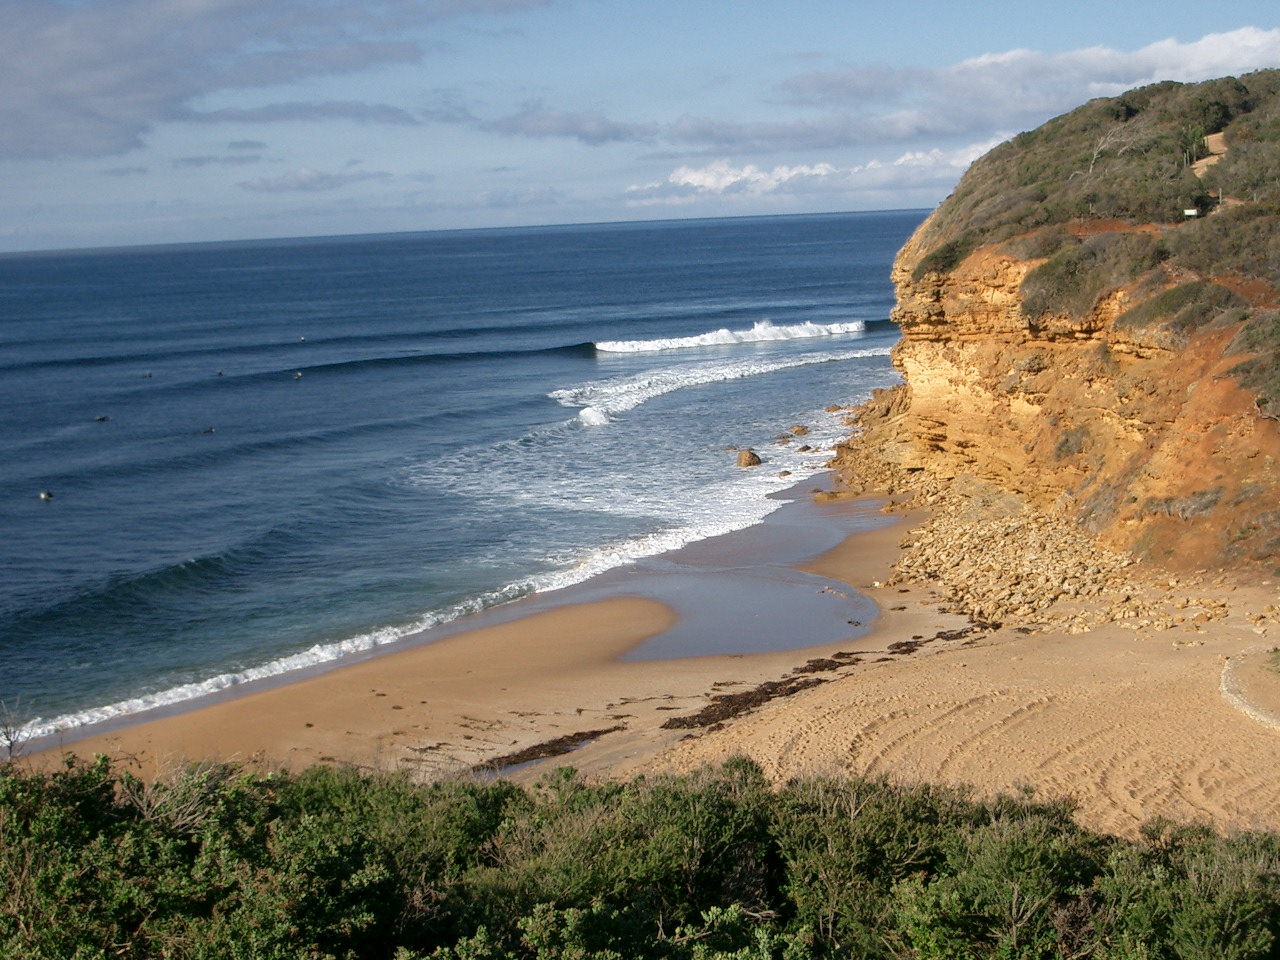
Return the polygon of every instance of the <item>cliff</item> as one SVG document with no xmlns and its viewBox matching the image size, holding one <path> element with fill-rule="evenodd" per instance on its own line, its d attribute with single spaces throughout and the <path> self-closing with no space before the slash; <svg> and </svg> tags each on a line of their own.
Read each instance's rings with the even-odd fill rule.
<svg viewBox="0 0 1280 960">
<path fill-rule="evenodd" d="M 1176 570 L 1248 566 L 1269 573 L 1280 566 L 1280 296 L 1280 71 L 1196 85 L 1164 84 L 1092 103 L 1003 145 L 977 162 L 898 254 L 893 273 L 902 338 L 893 356 L 905 383 L 876 397 L 858 413 L 860 435 L 836 462 L 847 481 L 857 485 L 869 444 L 898 470 L 922 479 L 969 478 L 1019 496 L 1033 509 L 1067 519 L 1105 545 Z"/>
</svg>

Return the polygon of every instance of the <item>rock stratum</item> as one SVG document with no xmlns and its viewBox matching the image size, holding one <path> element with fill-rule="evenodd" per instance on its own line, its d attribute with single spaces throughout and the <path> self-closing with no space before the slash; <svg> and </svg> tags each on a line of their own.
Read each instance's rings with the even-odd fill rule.
<svg viewBox="0 0 1280 960">
<path fill-rule="evenodd" d="M 1280 148 L 1280 70 L 1192 85 L 1166 83 L 1099 100 L 1005 143 L 978 161 L 899 253 L 893 272 L 902 338 L 893 356 L 904 383 L 878 395 L 856 413 L 857 433 L 834 462 L 851 487 L 936 489 L 939 482 L 958 479 L 1020 498 L 1026 508 L 1084 534 L 1111 551 L 1174 570 L 1250 570 L 1269 576 L 1280 566 Z"/>
</svg>

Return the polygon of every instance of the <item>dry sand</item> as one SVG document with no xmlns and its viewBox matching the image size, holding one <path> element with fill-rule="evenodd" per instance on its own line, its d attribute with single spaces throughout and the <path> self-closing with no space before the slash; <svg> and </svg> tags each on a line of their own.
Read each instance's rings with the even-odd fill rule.
<svg viewBox="0 0 1280 960">
<path fill-rule="evenodd" d="M 943 644 L 891 662 L 862 665 L 782 706 L 773 704 L 719 732 L 682 743 L 660 759 L 662 765 L 681 770 L 743 752 L 757 759 L 775 781 L 806 774 L 844 772 L 905 780 L 968 783 L 985 792 L 1033 787 L 1041 796 L 1072 796 L 1078 803 L 1078 819 L 1090 827 L 1131 837 L 1143 821 L 1159 814 L 1180 821 L 1206 821 L 1223 828 L 1280 828 L 1280 713 L 1275 712 L 1280 676 L 1270 666 L 1254 624 L 1238 612 L 1206 628 L 1155 630 L 1122 622 L 1077 635 L 1054 632 L 1026 635 L 1007 627 L 955 644 Z M 1265 591 L 1236 591 L 1240 609 L 1271 596 Z M 1241 660 L 1244 668 L 1230 670 L 1224 696 L 1223 669 Z"/>
<path fill-rule="evenodd" d="M 913 519 L 855 536 L 805 567 L 867 592 L 882 610 L 874 632 L 858 641 L 782 653 L 631 662 L 619 657 L 672 624 L 674 612 L 658 602 L 625 596 L 545 610 L 521 619 L 335 669 L 314 677 L 67 744 L 81 756 L 102 752 L 152 772 L 195 759 L 237 760 L 294 769 L 319 761 L 412 772 L 424 778 L 450 776 L 558 739 L 577 747 L 563 756 L 507 769 L 507 775 L 527 782 L 566 762 L 588 775 L 625 777 L 644 772 L 689 769 L 740 753 L 751 757 L 776 781 L 807 774 L 854 773 L 906 780 L 969 783 L 981 792 L 1033 788 L 1044 796 L 1071 795 L 1081 823 L 1128 836 L 1151 816 L 1207 821 L 1221 827 L 1280 827 L 1280 677 L 1264 652 L 1274 646 L 1276 589 L 1271 583 L 1187 582 L 1173 584 L 1137 567 L 1130 570 L 1131 611 L 1079 633 L 1081 617 L 1038 615 L 991 627 L 945 610 L 945 584 L 895 582 L 893 567 Z M 754 692 L 756 705 L 736 717 L 732 709 Z M 693 720 L 708 704 L 719 708 L 718 716 Z"/>
</svg>

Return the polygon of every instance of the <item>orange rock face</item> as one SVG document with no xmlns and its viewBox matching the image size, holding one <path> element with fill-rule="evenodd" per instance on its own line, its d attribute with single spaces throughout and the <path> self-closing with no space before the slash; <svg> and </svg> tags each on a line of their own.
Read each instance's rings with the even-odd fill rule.
<svg viewBox="0 0 1280 960">
<path fill-rule="evenodd" d="M 1023 496 L 1038 509 L 1060 511 L 1107 544 L 1178 570 L 1257 564 L 1269 572 L 1280 565 L 1280 422 L 1260 415 L 1253 396 L 1229 374 L 1247 355 L 1232 350 L 1239 326 L 1219 320 L 1177 343 L 1166 331 L 1119 329 L 1114 320 L 1130 303 L 1131 291 L 1115 290 L 1087 318 L 1039 317 L 1033 323 L 1021 314 L 1020 284 L 1036 263 L 1018 260 L 989 247 L 975 251 L 949 273 L 912 277 L 921 253 L 912 241 L 900 252 L 894 271 L 898 302 L 894 315 L 904 334 L 893 359 L 907 382 L 865 408 L 860 423 L 889 459 L 904 469 L 942 476 L 972 475 Z"/>
</svg>

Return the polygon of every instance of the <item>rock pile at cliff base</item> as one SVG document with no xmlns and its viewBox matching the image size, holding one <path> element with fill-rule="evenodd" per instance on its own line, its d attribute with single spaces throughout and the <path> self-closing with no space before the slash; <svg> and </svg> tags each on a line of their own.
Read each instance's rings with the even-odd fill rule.
<svg viewBox="0 0 1280 960">
<path fill-rule="evenodd" d="M 925 469 L 904 469 L 879 454 L 876 432 L 859 429 L 839 450 L 834 463 L 846 494 L 879 493 L 889 498 L 888 510 L 921 514 L 901 540 L 902 553 L 884 586 L 903 584 L 929 585 L 941 595 L 945 607 L 978 623 L 1018 627 L 1027 632 L 1081 633 L 1112 622 L 1159 630 L 1188 629 L 1228 616 L 1228 601 L 1205 594 L 1219 594 L 1227 575 L 1204 572 L 1177 576 L 1104 547 L 1081 530 L 1070 516 L 1037 510 L 1016 494 L 969 476 L 943 476 Z M 1259 625 L 1276 619 L 1278 607 L 1272 604 L 1254 615 Z M 869 411 L 863 407 L 854 414 L 854 425 Z"/>
</svg>

